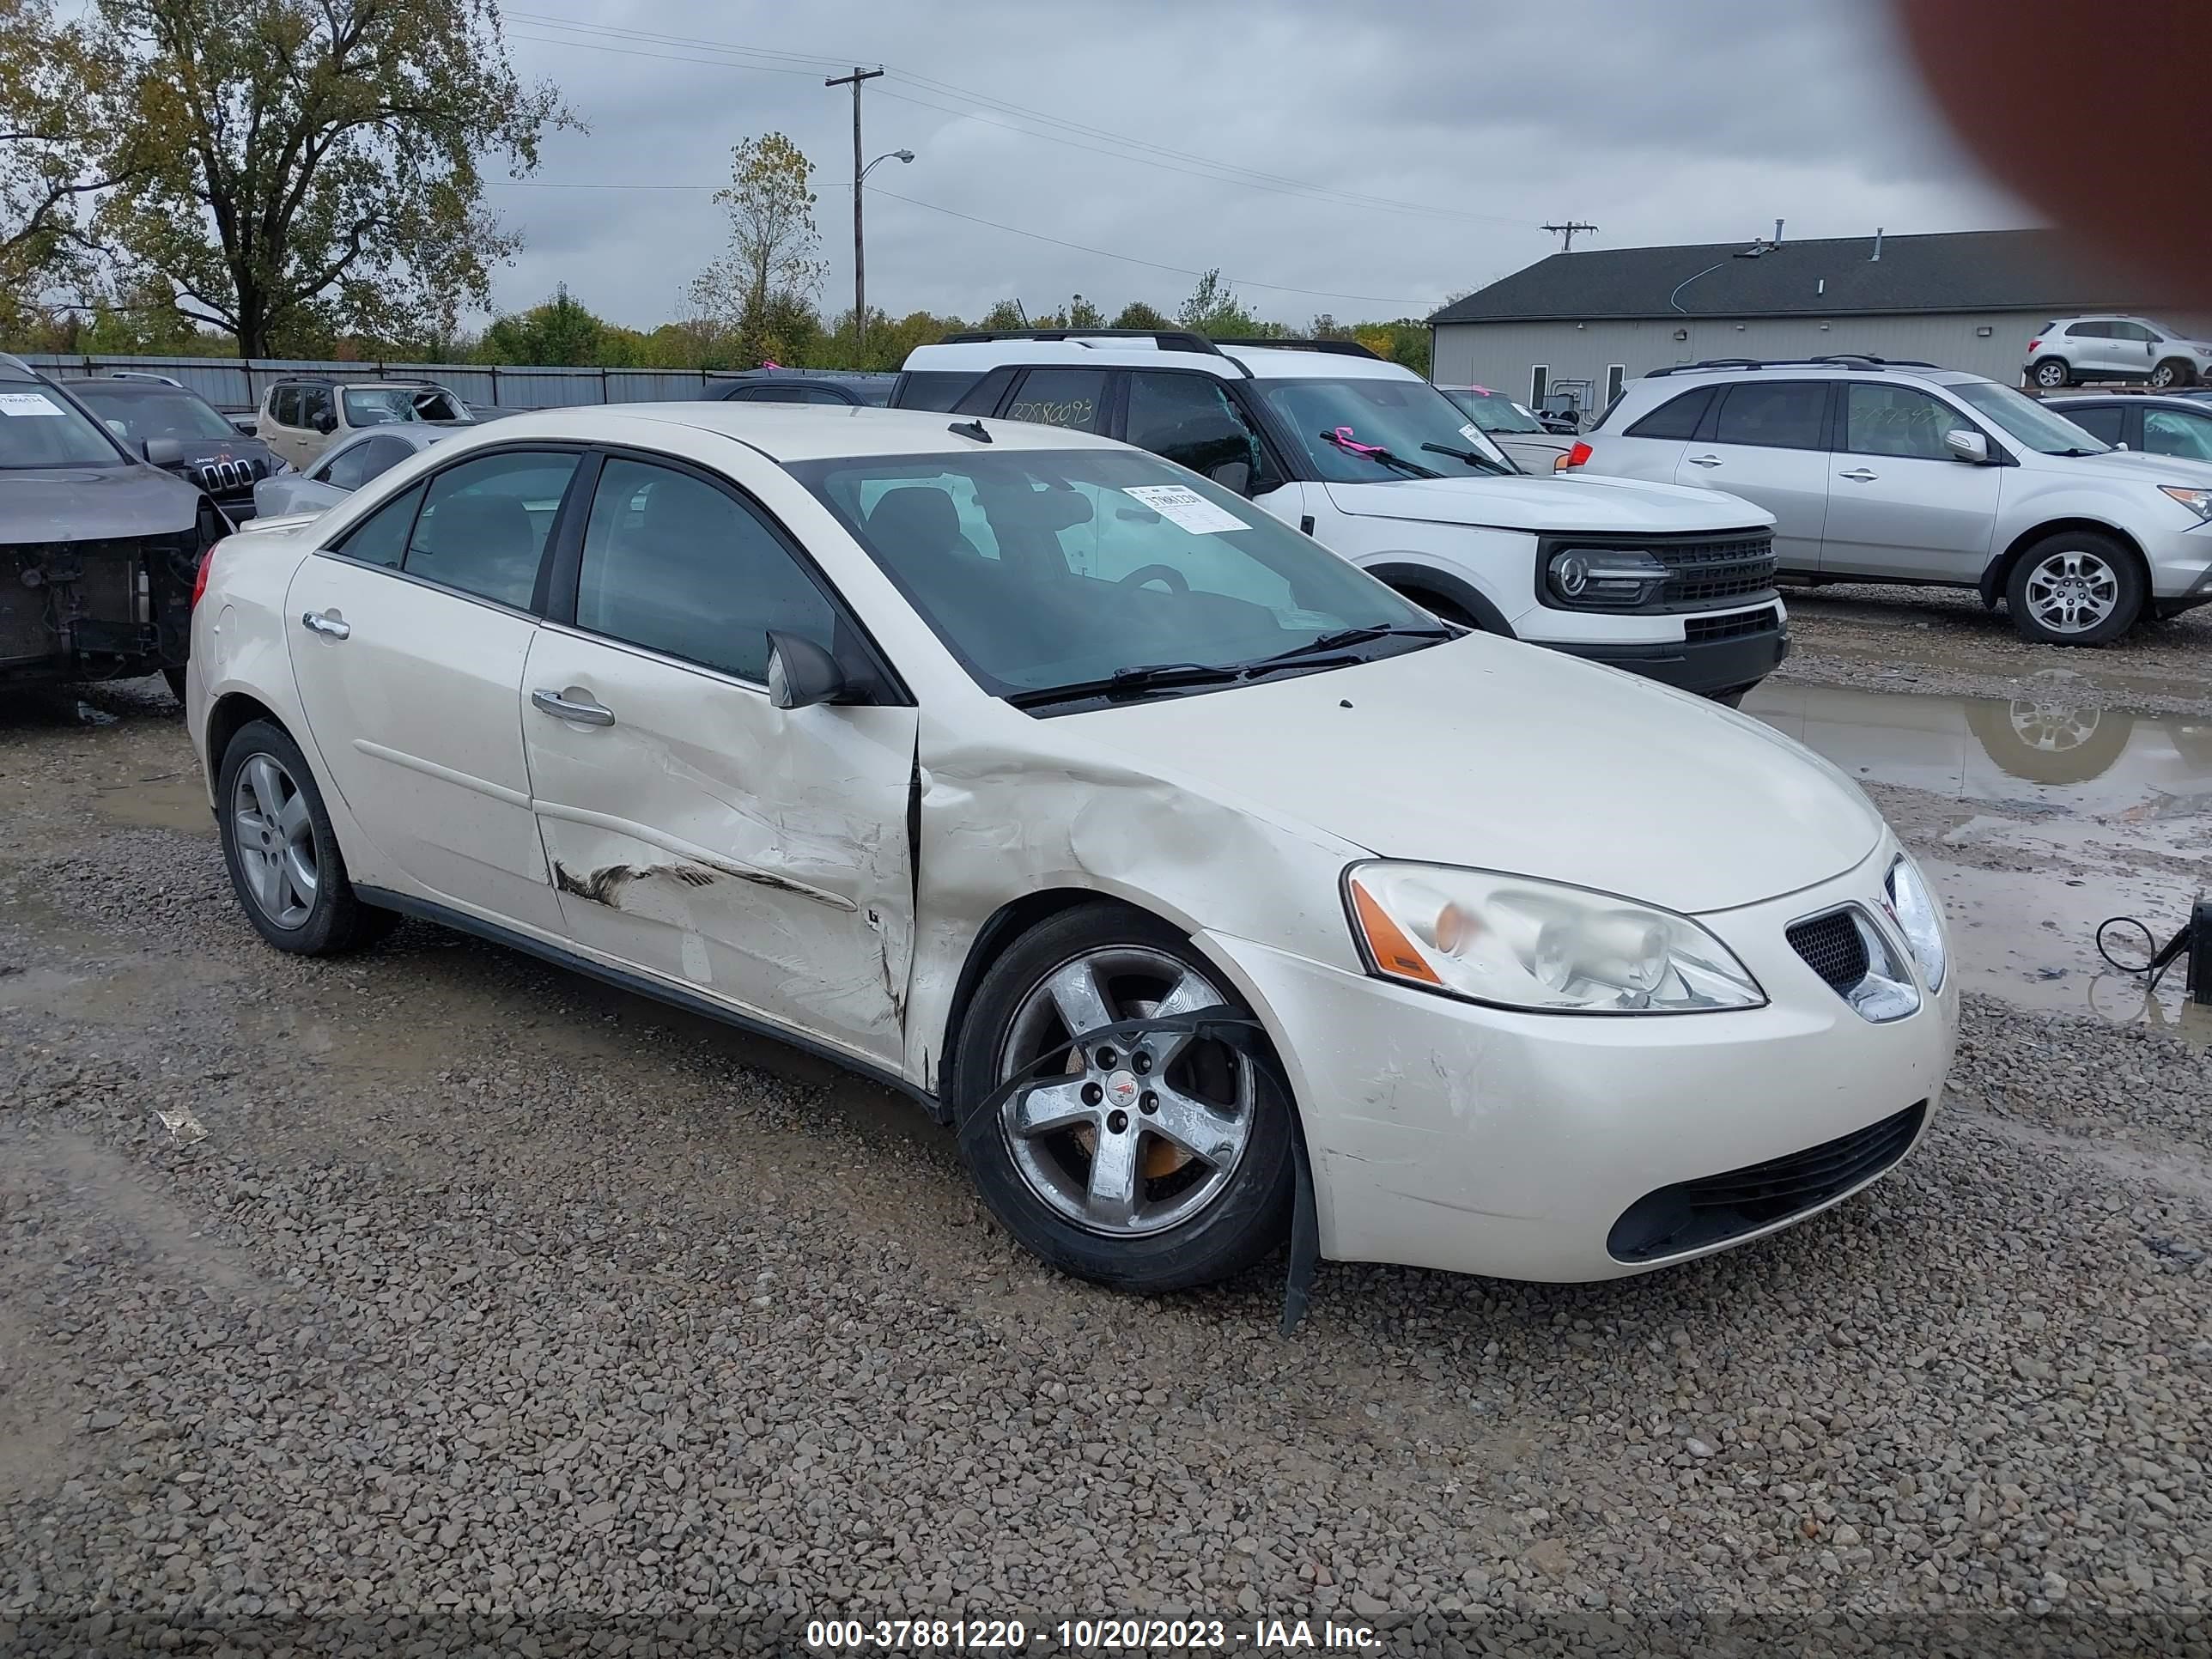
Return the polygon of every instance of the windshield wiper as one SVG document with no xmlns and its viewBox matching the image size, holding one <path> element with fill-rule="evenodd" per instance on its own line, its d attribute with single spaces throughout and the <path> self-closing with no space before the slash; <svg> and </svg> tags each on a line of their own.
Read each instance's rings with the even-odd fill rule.
<svg viewBox="0 0 2212 1659">
<path fill-rule="evenodd" d="M 1401 469 L 1413 476 L 1427 478 L 1437 478 L 1443 476 L 1433 470 L 1397 456 L 1385 448 L 1359 443 L 1333 431 L 1322 431 L 1316 435 L 1346 453 Z"/>
<path fill-rule="evenodd" d="M 1425 452 L 1439 453 L 1461 460 L 1470 465 L 1493 472 L 1501 471 L 1494 461 L 1478 452 L 1457 448 L 1431 442 L 1425 442 L 1420 447 Z"/>
<path fill-rule="evenodd" d="M 1005 699 L 1012 706 L 1021 709 L 1095 697 L 1109 699 L 1141 696 L 1152 691 L 1178 687 L 1234 683 L 1247 672 L 1245 665 L 1223 665 L 1184 662 L 1137 665 L 1119 669 L 1105 678 L 1012 693 Z"/>
<path fill-rule="evenodd" d="M 1257 659 L 1247 672 L 1263 669 L 1268 665 L 1286 662 L 1312 654 L 1331 652 L 1385 637 L 1429 638 L 1437 639 L 1452 637 L 1457 630 L 1441 624 L 1389 623 L 1350 627 L 1320 635 L 1308 643 Z"/>
</svg>

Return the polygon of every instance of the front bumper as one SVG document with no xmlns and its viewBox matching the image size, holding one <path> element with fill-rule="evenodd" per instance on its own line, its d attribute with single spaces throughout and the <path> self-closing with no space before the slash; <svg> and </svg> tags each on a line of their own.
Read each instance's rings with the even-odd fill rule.
<svg viewBox="0 0 2212 1659">
<path fill-rule="evenodd" d="M 1713 696 L 1747 690 L 1768 676 L 1786 659 L 1790 647 L 1786 620 L 1778 626 L 1761 631 L 1716 639 L 1630 644 L 1587 641 L 1534 641 L 1588 660 L 1625 670 L 1697 695 Z"/>
<path fill-rule="evenodd" d="M 1912 1015 L 1881 1026 L 1864 1021 L 1795 953 L 1784 935 L 1790 923 L 1849 899 L 1875 908 L 1893 847 L 1888 838 L 1848 875 L 1782 898 L 1703 917 L 1753 971 L 1771 1000 L 1764 1008 L 1725 1013 L 1609 1017 L 1530 1015 L 1470 1005 L 1219 935 L 1205 941 L 1273 1025 L 1297 1097 L 1313 1167 L 1324 1255 L 1516 1279 L 1573 1282 L 1618 1277 L 1689 1259 L 1774 1231 L 1847 1196 L 1894 1163 L 1935 1111 L 1956 1041 L 1957 972 Z M 1690 1249 L 1622 1258 L 1607 1243 L 1625 1216 L 1652 1194 L 1870 1133 L 1924 1102 L 1875 1166 L 1802 1207 Z"/>
<path fill-rule="evenodd" d="M 2186 599 L 2199 602 L 2212 598 L 2212 523 L 2200 523 L 2143 538 L 2144 548 L 2150 570 L 2153 599 L 2163 601 Z"/>
</svg>

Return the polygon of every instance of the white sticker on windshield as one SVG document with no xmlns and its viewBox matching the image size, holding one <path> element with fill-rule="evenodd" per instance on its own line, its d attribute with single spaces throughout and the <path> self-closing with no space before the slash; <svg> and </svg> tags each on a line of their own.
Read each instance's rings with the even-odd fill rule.
<svg viewBox="0 0 2212 1659">
<path fill-rule="evenodd" d="M 10 416 L 59 416 L 63 411 L 42 393 L 0 394 L 0 413 Z"/>
<path fill-rule="evenodd" d="M 1188 532 L 1198 534 L 1231 532 L 1251 528 L 1249 525 L 1187 487 L 1172 485 L 1125 487 L 1123 492 Z"/>
<path fill-rule="evenodd" d="M 1480 447 L 1482 435 L 1480 428 L 1474 423 L 1470 422 L 1460 426 L 1458 429 L 1461 434 L 1472 444 Z"/>
</svg>

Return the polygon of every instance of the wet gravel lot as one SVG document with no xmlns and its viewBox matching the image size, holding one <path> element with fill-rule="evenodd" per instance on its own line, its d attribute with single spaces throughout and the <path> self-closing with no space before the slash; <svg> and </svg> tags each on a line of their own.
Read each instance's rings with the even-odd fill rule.
<svg viewBox="0 0 2212 1659">
<path fill-rule="evenodd" d="M 0 708 L 0 1648 L 246 1650 L 297 1639 L 313 1652 L 798 1650 L 811 1618 L 1153 1614 L 1224 1620 L 1231 1649 L 1264 1617 L 1356 1621 L 1393 1651 L 1636 1651 L 1729 1627 L 1752 1642 L 2009 1651 L 2211 1652 L 2212 1060 L 2166 1032 L 1972 998 L 1953 1092 L 1923 1152 L 1867 1194 L 1768 1242 L 1658 1275 L 1593 1287 L 1528 1286 L 1390 1268 L 1325 1267 L 1305 1328 L 1280 1338 L 1279 1266 L 1216 1291 L 1147 1304 L 1048 1275 L 987 1223 L 944 1136 L 891 1096 L 799 1055 L 416 923 L 361 957 L 306 963 L 263 948 L 234 910 L 179 720 L 158 689 L 90 693 L 112 724 L 81 725 L 70 696 Z M 1899 665 L 1990 694 L 2024 672 L 1985 618 L 1849 596 L 1794 605 L 1804 680 Z M 2210 708 L 2195 617 L 2142 653 L 2093 665 L 2105 696 L 2132 673 Z M 1876 789 L 1915 844 L 1936 847 L 1962 815 L 1932 796 Z"/>
</svg>

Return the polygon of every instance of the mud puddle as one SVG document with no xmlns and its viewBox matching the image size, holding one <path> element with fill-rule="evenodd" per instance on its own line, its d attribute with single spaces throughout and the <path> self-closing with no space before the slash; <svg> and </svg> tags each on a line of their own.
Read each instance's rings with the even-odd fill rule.
<svg viewBox="0 0 2212 1659">
<path fill-rule="evenodd" d="M 2151 994 L 2142 979 L 2113 970 L 2095 949 L 2098 924 L 2115 915 L 2140 917 L 2162 942 L 2187 921 L 2194 897 L 2212 887 L 2212 718 L 2136 714 L 2088 701 L 2077 677 L 2061 670 L 2029 678 L 2013 699 L 1929 695 L 1769 681 L 1747 698 L 1743 708 L 1819 752 L 1858 781 L 1911 794 L 1881 803 L 1946 899 L 1963 985 L 2033 1009 L 2086 1013 L 2116 1023 L 2146 1023 L 2202 1045 L 2212 1045 L 2212 1008 L 2190 1002 L 2178 961 Z M 2126 928 L 2107 937 L 2114 956 L 2129 963 L 2142 959 L 2142 935 Z"/>
</svg>

